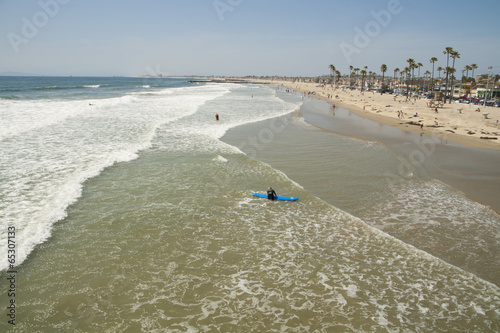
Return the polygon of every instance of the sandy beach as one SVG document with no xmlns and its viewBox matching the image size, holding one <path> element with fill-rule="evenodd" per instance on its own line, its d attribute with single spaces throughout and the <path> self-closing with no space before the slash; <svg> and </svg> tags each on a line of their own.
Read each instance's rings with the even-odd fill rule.
<svg viewBox="0 0 500 333">
<path fill-rule="evenodd" d="M 413 99 L 407 102 L 405 97 L 391 94 L 381 94 L 373 92 L 361 92 L 357 90 L 343 90 L 333 85 L 324 85 L 315 83 L 295 82 L 280 80 L 263 80 L 256 79 L 248 81 L 255 83 L 276 84 L 334 104 L 336 106 L 347 109 L 360 116 L 374 120 L 381 123 L 412 132 L 423 133 L 469 146 L 494 149 L 500 150 L 500 108 L 456 103 L 446 104 L 436 112 L 434 108 L 430 108 L 427 104 L 430 100 L 426 99 Z"/>
</svg>

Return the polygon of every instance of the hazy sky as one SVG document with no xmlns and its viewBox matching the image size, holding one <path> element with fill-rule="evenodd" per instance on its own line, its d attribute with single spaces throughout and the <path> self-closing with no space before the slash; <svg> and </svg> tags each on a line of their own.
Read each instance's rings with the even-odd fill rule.
<svg viewBox="0 0 500 333">
<path fill-rule="evenodd" d="M 462 57 L 456 61 L 457 77 L 465 65 L 476 63 L 479 68 L 475 73 L 486 73 L 489 66 L 500 66 L 500 4 L 500 0 L 306 0 L 45 0 L 0 0 L 0 73 L 9 71 L 48 75 L 98 76 L 160 74 L 167 75 L 261 75 L 314 76 L 329 73 L 328 65 L 332 64 L 344 74 L 350 65 L 380 73 L 380 67 L 384 62 L 388 67 L 387 75 L 392 75 L 395 67 L 404 68 L 409 57 L 424 65 L 422 71 L 431 70 L 430 57 L 437 57 L 439 61 L 436 66 L 446 67 L 445 47 L 452 46 Z M 499 67 L 492 72 L 500 73 Z"/>
</svg>

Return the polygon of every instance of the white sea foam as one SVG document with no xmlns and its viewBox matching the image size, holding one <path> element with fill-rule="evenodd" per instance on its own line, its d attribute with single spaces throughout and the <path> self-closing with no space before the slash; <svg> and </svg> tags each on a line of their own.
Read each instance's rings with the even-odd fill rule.
<svg viewBox="0 0 500 333">
<path fill-rule="evenodd" d="M 232 94 L 227 93 L 209 101 L 200 107 L 197 113 L 182 119 L 168 127 L 169 135 L 175 136 L 175 140 L 162 140 L 162 145 L 167 141 L 167 149 L 209 151 L 221 149 L 235 153 L 242 153 L 237 147 L 227 145 L 219 140 L 230 129 L 242 125 L 274 118 L 290 113 L 298 109 L 300 103 L 293 103 L 285 102 L 272 94 L 272 90 L 268 88 L 261 88 L 259 92 L 249 91 L 245 86 L 235 85 L 211 85 L 202 89 L 215 89 L 219 86 L 223 87 Z M 264 134 L 271 135 L 283 124 L 275 124 Z M 215 114 L 219 114 L 219 121 L 215 121 Z M 182 139 L 183 135 L 187 139 Z M 178 88 L 182 90 L 187 88 Z"/>
<path fill-rule="evenodd" d="M 500 261 L 494 254 L 500 246 L 500 217 L 488 207 L 473 201 L 439 181 L 421 181 L 414 178 L 410 178 L 392 188 L 393 193 L 363 217 L 368 223 L 408 243 L 412 244 L 441 258 L 451 258 L 446 260 L 452 263 L 484 276 L 489 280 L 495 280 L 500 267 Z M 418 240 L 425 239 L 425 243 Z"/>
<path fill-rule="evenodd" d="M 227 163 L 228 161 L 227 159 L 219 155 L 212 160 L 223 163 Z"/>
<path fill-rule="evenodd" d="M 0 141 L 39 129 L 63 121 L 68 118 L 77 116 L 86 111 L 88 103 L 82 102 L 77 103 L 72 101 L 68 102 L 60 101 L 14 101 L 0 100 L 0 113 L 2 121 L 0 123 Z"/>
<path fill-rule="evenodd" d="M 0 226 L 6 230 L 7 226 L 15 226 L 17 231 L 17 263 L 19 264 L 26 258 L 36 245 L 46 240 L 51 234 L 52 225 L 66 216 L 66 208 L 77 200 L 81 195 L 83 181 L 101 174 L 102 170 L 118 162 L 129 161 L 138 157 L 137 152 L 150 147 L 158 129 L 163 125 L 193 114 L 207 101 L 226 93 L 227 89 L 221 86 L 214 86 L 204 89 L 203 87 L 175 89 L 173 93 L 154 97 L 148 96 L 128 95 L 107 99 L 100 99 L 89 106 L 89 101 L 76 100 L 72 101 L 38 101 L 8 102 L 2 101 L 2 121 L 0 148 L 4 156 L 0 162 L 0 169 L 4 170 L 0 188 L 2 220 Z M 1 259 L 0 270 L 7 268 L 7 261 L 5 257 Z M 6 240 L 6 233 L 0 233 L 2 243 Z"/>
<path fill-rule="evenodd" d="M 15 225 L 19 232 L 18 262 L 22 262 L 37 245 L 50 237 L 52 224 L 66 216 L 66 208 L 80 198 L 83 181 L 101 174 L 102 170 L 118 162 L 128 161 L 137 158 L 137 152 L 150 147 L 159 128 L 160 135 L 177 136 L 176 140 L 163 142 L 174 144 L 176 149 L 191 150 L 194 143 L 200 150 L 213 149 L 230 153 L 242 153 L 237 148 L 223 143 L 218 140 L 228 129 L 242 124 L 271 118 L 291 112 L 298 106 L 286 103 L 264 91 L 262 97 L 255 93 L 254 104 L 248 105 L 248 95 L 231 95 L 221 98 L 231 90 L 242 90 L 240 85 L 210 85 L 184 88 L 174 88 L 158 91 L 156 95 L 133 94 L 93 101 L 79 100 L 15 101 L 3 101 L 2 121 L 2 149 L 5 153 L 2 163 L 7 180 L 0 184 L 0 194 L 6 198 L 0 206 L 5 216 L 4 225 Z M 221 121 L 216 123 L 213 118 L 216 111 L 221 114 Z M 8 267 L 4 257 L 0 269 Z M 228 162 L 219 155 L 218 162 Z M 182 136 L 189 136 L 190 140 L 183 140 Z"/>
</svg>

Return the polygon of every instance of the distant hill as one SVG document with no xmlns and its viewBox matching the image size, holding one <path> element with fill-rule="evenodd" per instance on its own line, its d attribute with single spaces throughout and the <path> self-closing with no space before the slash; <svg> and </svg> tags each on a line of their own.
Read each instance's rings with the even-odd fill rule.
<svg viewBox="0 0 500 333">
<path fill-rule="evenodd" d="M 38 74 L 33 74 L 17 72 L 13 72 L 9 71 L 10 72 L 0 72 L 0 76 L 42 76 Z"/>
</svg>

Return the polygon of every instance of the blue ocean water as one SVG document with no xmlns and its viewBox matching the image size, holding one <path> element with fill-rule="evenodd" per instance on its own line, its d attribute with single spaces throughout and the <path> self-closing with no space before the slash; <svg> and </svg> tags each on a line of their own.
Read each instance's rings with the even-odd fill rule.
<svg viewBox="0 0 500 333">
<path fill-rule="evenodd" d="M 167 79 L 152 77 L 131 78 L 127 77 L 46 77 L 40 76 L 26 77 L 22 76 L 18 77 L 0 76 L 0 99 L 23 100 L 62 99 L 76 100 L 89 99 L 91 100 L 118 97 L 134 92 L 139 93 L 153 90 L 189 86 L 188 80 L 171 78 Z"/>
<path fill-rule="evenodd" d="M 403 176 L 389 183 L 377 176 L 378 170 L 395 170 L 398 160 L 385 146 L 323 132 L 305 123 L 296 113 L 304 99 L 264 85 L 191 83 L 186 79 L 153 78 L 0 78 L 0 215 L 0 247 L 6 248 L 8 227 L 16 227 L 16 255 L 18 318 L 16 329 L 23 332 L 60 330 L 77 331 L 290 331 L 434 331 L 494 331 L 500 328 L 500 289 L 468 269 L 467 263 L 458 267 L 391 236 L 383 231 L 406 219 L 409 233 L 425 224 L 429 229 L 446 218 L 461 231 L 451 236 L 455 241 L 466 234 L 469 217 L 479 215 L 485 232 L 477 235 L 480 249 L 498 248 L 496 214 L 440 183 Z M 322 193 L 308 190 L 308 176 L 327 172 L 335 180 L 343 210 L 320 198 Z M 263 191 L 271 184 L 280 195 L 299 196 L 300 200 L 293 203 L 274 202 L 252 197 L 253 192 Z M 228 131 L 236 131 L 235 144 L 221 140 Z M 425 209 L 438 198 L 444 198 L 429 216 Z M 2 280 L 6 280 L 7 257 L 1 257 Z M 347 180 L 356 176 L 359 182 L 347 189 Z M 10 300 L 2 297 L 0 304 L 5 310 Z M 350 207 L 367 221 L 349 213 Z M 11 327 L 3 319 L 1 329 Z M 422 241 L 435 238 L 422 235 Z M 380 223 L 379 229 L 368 225 Z M 313 157 L 316 151 L 323 159 Z"/>
</svg>

